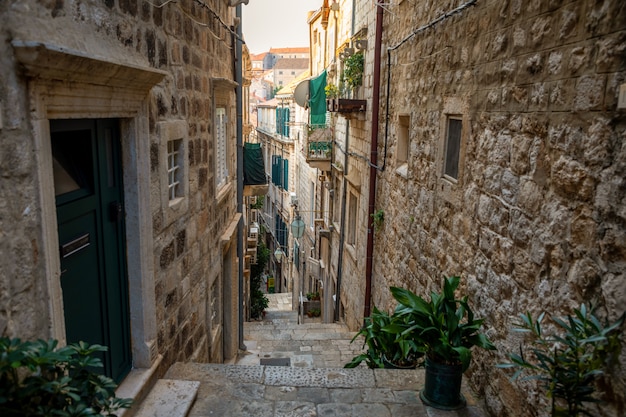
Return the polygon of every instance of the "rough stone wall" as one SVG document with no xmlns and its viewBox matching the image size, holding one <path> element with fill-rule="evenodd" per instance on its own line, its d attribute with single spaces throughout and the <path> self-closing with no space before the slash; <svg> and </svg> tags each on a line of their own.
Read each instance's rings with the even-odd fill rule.
<svg viewBox="0 0 626 417">
<path fill-rule="evenodd" d="M 626 82 L 626 4 L 620 1 L 505 1 L 485 0 L 420 32 L 391 52 L 390 131 L 386 170 L 379 174 L 376 208 L 385 209 L 385 223 L 375 242 L 374 304 L 387 310 L 395 304 L 388 290 L 389 285 L 404 286 L 424 295 L 440 288 L 443 276 L 462 275 L 462 291 L 469 295 L 478 315 L 486 318 L 485 329 L 499 349 L 497 353 L 476 352 L 468 378 L 484 397 L 493 416 L 543 416 L 546 400 L 533 384 L 508 381 L 510 375 L 493 366 L 505 360 L 506 353 L 518 349 L 520 340 L 510 331 L 519 314 L 528 311 L 536 316 L 543 311 L 562 317 L 582 302 L 599 301 L 599 314 L 615 320 L 626 308 L 625 264 L 626 256 L 626 111 L 616 109 L 620 83 Z M 395 46 L 417 29 L 456 7 L 463 2 L 402 1 L 385 16 L 383 49 Z M 442 179 L 441 155 L 446 114 L 462 116 L 464 131 L 461 158 L 461 175 L 457 184 Z M 607 404 L 602 405 L 601 415 L 624 415 L 626 378 L 623 356 L 621 370 L 613 370 Z M 407 178 L 396 172 L 398 115 L 410 114 L 410 140 Z M 381 94 L 384 112 L 386 76 L 385 69 Z M 379 155 L 384 154 L 382 139 Z M 379 134 L 384 136 L 384 121 Z"/>
<path fill-rule="evenodd" d="M 50 319 L 47 305 L 33 301 L 45 300 L 47 296 L 45 281 L 39 279 L 44 267 L 40 255 L 42 244 L 39 234 L 38 200 L 36 194 L 37 184 L 33 182 L 34 161 L 32 157 L 33 147 L 31 142 L 22 139 L 30 134 L 29 127 L 23 116 L 28 110 L 27 97 L 15 73 L 11 71 L 3 71 L 0 80 L 0 255 L 0 328 L 0 335 L 14 335 L 20 333 L 27 339 L 49 334 L 48 326 Z M 0 68 L 12 68 L 16 65 L 7 39 L 9 35 L 8 29 L 3 23 L 0 29 Z M 0 5 L 0 18 L 5 14 L 10 4 L 3 1 Z M 19 234 L 12 231 L 19 230 Z"/>
<path fill-rule="evenodd" d="M 222 0 L 182 1 L 168 3 L 138 0 L 73 0 L 49 1 L 19 0 L 0 4 L 0 18 L 3 23 L 0 32 L 0 65 L 3 75 L 0 85 L 0 148 L 2 171 L 0 209 L 1 265 L 0 288 L 0 333 L 27 338 L 50 337 L 49 302 L 45 286 L 46 272 L 37 256 L 42 241 L 39 217 L 32 215 L 39 210 L 33 141 L 29 130 L 26 80 L 20 78 L 9 42 L 17 31 L 36 32 L 47 26 L 61 28 L 50 33 L 50 38 L 85 55 L 98 55 L 98 51 L 112 45 L 124 47 L 129 55 L 119 56 L 120 62 L 132 62 L 132 56 L 144 56 L 151 66 L 167 73 L 164 80 L 152 90 L 146 100 L 148 106 L 150 135 L 142 139 L 150 142 L 150 155 L 142 155 L 138 158 L 150 162 L 151 177 L 141 179 L 150 183 L 154 247 L 154 275 L 159 353 L 163 354 L 165 366 L 177 360 L 208 360 L 211 347 L 206 312 L 212 282 L 220 278 L 222 258 L 220 238 L 232 220 L 236 210 L 235 184 L 227 185 L 218 200 L 214 177 L 215 163 L 213 139 L 214 101 L 212 77 L 233 80 L 232 36 L 218 21 L 231 22 L 235 11 Z M 168 208 L 162 204 L 161 193 L 168 183 L 162 184 L 163 154 L 161 125 L 181 121 L 186 125 L 189 188 L 185 210 L 165 216 Z M 228 141 L 235 141 L 234 87 L 229 85 L 221 99 L 229 114 Z M 229 152 L 231 182 L 235 174 L 235 146 Z M 32 27 L 11 27 L 17 17 L 32 22 Z"/>
</svg>

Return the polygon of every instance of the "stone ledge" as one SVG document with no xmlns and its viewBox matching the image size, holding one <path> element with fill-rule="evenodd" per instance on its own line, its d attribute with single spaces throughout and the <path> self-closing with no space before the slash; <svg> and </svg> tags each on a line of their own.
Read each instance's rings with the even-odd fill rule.
<svg viewBox="0 0 626 417">
<path fill-rule="evenodd" d="M 137 417 L 186 417 L 195 400 L 200 385 L 200 381 L 188 381 L 164 379 L 159 379 L 148 396 L 138 409 L 135 415 Z"/>
</svg>

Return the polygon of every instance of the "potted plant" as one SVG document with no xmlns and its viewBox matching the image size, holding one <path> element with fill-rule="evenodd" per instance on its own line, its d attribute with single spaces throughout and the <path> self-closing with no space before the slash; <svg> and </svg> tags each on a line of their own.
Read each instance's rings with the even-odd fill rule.
<svg viewBox="0 0 626 417">
<path fill-rule="evenodd" d="M 306 294 L 306 296 L 309 301 L 313 301 L 320 300 L 320 296 L 319 292 L 310 292 Z"/>
<path fill-rule="evenodd" d="M 350 56 L 346 59 L 344 63 L 344 67 L 341 78 L 343 83 L 349 88 L 353 90 L 362 85 L 362 81 L 364 69 L 364 56 L 362 52 L 358 52 Z"/>
<path fill-rule="evenodd" d="M 607 370 L 618 364 L 622 341 L 622 327 L 626 316 L 624 312 L 612 325 L 606 321 L 603 325 L 594 313 L 594 306 L 587 307 L 583 302 L 579 309 L 574 309 L 574 315 L 568 315 L 566 319 L 552 318 L 556 326 L 552 332 L 546 333 L 541 325 L 546 313 L 542 313 L 535 321 L 530 313 L 520 315 L 521 320 L 513 330 L 529 335 L 530 348 L 526 349 L 520 346 L 519 354 L 511 352 L 508 356 L 512 362 L 496 365 L 501 368 L 515 368 L 516 372 L 512 377 L 513 381 L 524 372 L 530 374 L 523 379 L 538 379 L 541 383 L 551 401 L 551 416 L 556 417 L 562 416 L 575 417 L 582 415 L 592 415 L 589 405 L 600 401 L 595 394 L 597 388 L 603 386 L 597 383 Z"/>
<path fill-rule="evenodd" d="M 425 361 L 426 373 L 425 388 L 419 393 L 423 402 L 433 407 L 443 409 L 457 409 L 465 406 L 465 401 L 460 391 L 463 372 L 469 368 L 473 346 L 491 350 L 497 349 L 480 330 L 483 320 L 475 318 L 469 305 L 467 296 L 457 300 L 455 294 L 460 282 L 460 277 L 448 277 L 444 281 L 442 294 L 432 292 L 428 301 L 406 289 L 395 287 L 390 288 L 392 295 L 399 304 L 394 313 L 403 318 L 403 333 L 412 337 L 416 345 L 425 352 Z"/>
<path fill-rule="evenodd" d="M 404 332 L 407 324 L 401 322 L 402 318 L 395 313 L 391 315 L 374 307 L 371 316 L 365 319 L 365 326 L 353 337 L 352 342 L 361 336 L 364 338 L 363 347 L 367 347 L 366 351 L 354 357 L 345 367 L 350 368 L 358 367 L 363 361 L 370 368 L 391 368 L 400 369 L 415 368 L 424 352 L 414 341 L 411 334 Z"/>
<path fill-rule="evenodd" d="M 116 397 L 117 384 L 110 378 L 102 374 L 102 362 L 98 355 L 108 349 L 104 346 L 81 342 L 58 348 L 58 340 L 24 341 L 2 337 L 0 341 L 0 416 L 91 416 L 114 415 L 132 405 L 132 399 Z"/>
</svg>

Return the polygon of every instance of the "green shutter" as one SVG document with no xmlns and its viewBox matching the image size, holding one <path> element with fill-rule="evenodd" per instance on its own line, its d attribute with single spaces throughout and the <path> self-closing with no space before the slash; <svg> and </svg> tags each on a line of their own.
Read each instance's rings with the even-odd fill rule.
<svg viewBox="0 0 626 417">
<path fill-rule="evenodd" d="M 290 112 L 289 108 L 284 108 L 284 114 L 283 118 L 284 128 L 284 136 L 289 137 L 289 127 L 288 123 L 290 119 Z"/>
<path fill-rule="evenodd" d="M 282 108 L 278 108 L 278 107 L 275 109 L 276 113 L 276 133 L 281 134 L 282 134 Z"/>
<path fill-rule="evenodd" d="M 288 167 L 289 163 L 288 159 L 284 159 L 283 162 L 283 187 L 285 191 L 288 191 L 289 178 L 288 175 Z"/>
</svg>

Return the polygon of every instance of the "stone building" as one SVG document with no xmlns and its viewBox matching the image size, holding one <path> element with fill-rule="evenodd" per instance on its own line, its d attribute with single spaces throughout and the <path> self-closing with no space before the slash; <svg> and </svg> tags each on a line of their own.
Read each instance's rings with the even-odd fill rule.
<svg viewBox="0 0 626 417">
<path fill-rule="evenodd" d="M 20 0 L 0 3 L 0 72 L 0 160 L 2 176 L 0 206 L 0 334 L 24 339 L 55 338 L 63 343 L 85 340 L 110 346 L 105 361 L 106 372 L 120 382 L 129 372 L 162 371 L 175 361 L 222 361 L 235 356 L 239 345 L 239 325 L 237 231 L 240 221 L 237 204 L 237 126 L 235 54 L 238 49 L 234 29 L 236 9 L 223 0 L 182 1 L 176 2 L 122 0 L 54 1 Z"/>
<path fill-rule="evenodd" d="M 495 367 L 522 341 L 511 330 L 520 313 L 566 315 L 583 302 L 598 302 L 598 315 L 613 320 L 626 310 L 624 263 L 626 256 L 625 178 L 626 160 L 623 143 L 626 121 L 626 103 L 617 103 L 620 92 L 626 96 L 626 10 L 620 1 L 593 2 L 580 0 L 567 2 L 478 1 L 434 2 L 401 0 L 381 3 L 325 0 L 310 18 L 312 75 L 326 70 L 328 82 L 339 86 L 340 95 L 328 105 L 332 152 L 326 197 L 322 187 L 316 197 L 317 210 L 325 211 L 324 198 L 330 197 L 330 220 L 320 219 L 320 227 L 330 229 L 329 251 L 331 284 L 337 285 L 335 317 L 357 330 L 374 305 L 387 311 L 395 307 L 388 286 L 403 286 L 423 295 L 440 288 L 444 276 L 459 275 L 477 313 L 486 318 L 485 329 L 500 350 L 496 353 L 477 352 L 468 376 L 475 389 L 484 396 L 491 414 L 499 416 L 541 415 L 547 400 L 536 386 L 510 381 L 507 373 Z M 623 415 L 626 373 L 615 368 L 602 413 L 611 416 Z M 340 85 L 347 59 L 360 51 L 364 54 L 363 85 L 347 93 Z M 384 212 L 384 221 L 376 228 L 371 214 Z M 377 31 L 380 36 L 380 54 L 376 54 Z"/>
<path fill-rule="evenodd" d="M 423 294 L 440 288 L 443 276 L 461 275 L 464 289 L 500 351 L 477 354 L 471 372 L 471 382 L 485 397 L 490 413 L 499 416 L 540 416 L 547 399 L 532 385 L 508 380 L 511 375 L 493 366 L 506 359 L 505 353 L 518 350 L 521 339 L 511 330 L 521 312 L 565 316 L 582 302 L 599 302 L 599 315 L 614 320 L 626 310 L 626 276 L 623 269 L 626 258 L 626 155 L 625 151 L 626 109 L 618 101 L 619 91 L 626 89 L 626 9 L 621 1 L 594 2 L 581 0 L 568 2 L 522 1 L 415 2 L 398 0 L 384 14 L 382 41 L 381 125 L 379 130 L 378 169 L 375 209 L 384 210 L 384 223 L 375 237 L 372 303 L 387 310 L 393 305 L 388 286 L 404 286 Z M 626 380 L 624 355 L 621 370 L 614 369 L 602 415 L 624 415 Z"/>
</svg>

